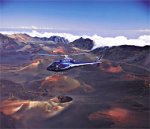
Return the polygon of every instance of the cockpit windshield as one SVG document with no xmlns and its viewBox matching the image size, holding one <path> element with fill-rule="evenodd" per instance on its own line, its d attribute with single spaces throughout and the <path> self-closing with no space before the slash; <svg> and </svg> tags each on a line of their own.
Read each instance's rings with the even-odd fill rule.
<svg viewBox="0 0 150 129">
<path fill-rule="evenodd" d="M 69 64 L 61 63 L 63 64 L 59 64 L 59 68 L 61 69 L 65 68 L 69 66 Z"/>
<path fill-rule="evenodd" d="M 63 62 L 58 62 L 60 61 L 56 62 L 53 62 L 49 67 L 49 68 L 56 69 L 63 69 L 69 66 L 69 63 Z"/>
<path fill-rule="evenodd" d="M 54 67 L 59 64 L 59 62 L 55 62 L 53 63 L 49 66 Z"/>
</svg>

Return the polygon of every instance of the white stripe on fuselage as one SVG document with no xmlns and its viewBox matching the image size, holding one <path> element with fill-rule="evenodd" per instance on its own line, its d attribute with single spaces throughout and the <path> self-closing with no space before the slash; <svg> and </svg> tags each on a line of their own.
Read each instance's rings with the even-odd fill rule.
<svg viewBox="0 0 150 129">
<path fill-rule="evenodd" d="M 91 65 L 103 63 L 100 61 L 98 62 L 93 62 L 85 63 L 81 63 L 71 64 L 70 67 L 72 67 L 82 66 Z"/>
</svg>

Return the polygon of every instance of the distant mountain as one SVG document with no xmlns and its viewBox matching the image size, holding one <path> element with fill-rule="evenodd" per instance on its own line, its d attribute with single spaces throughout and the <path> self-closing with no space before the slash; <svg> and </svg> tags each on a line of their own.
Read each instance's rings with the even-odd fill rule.
<svg viewBox="0 0 150 129">
<path fill-rule="evenodd" d="M 19 45 L 14 39 L 2 34 L 0 34 L 0 51 L 3 52 L 5 50 L 13 50 L 19 48 Z"/>
<path fill-rule="evenodd" d="M 35 44 L 35 45 L 31 43 L 28 42 L 32 40 L 32 39 L 33 38 L 28 35 L 24 34 L 20 34 L 6 35 L 0 34 L 0 53 L 2 54 L 6 54 L 14 52 L 19 52 L 19 51 L 23 52 L 27 52 L 34 51 L 38 48 L 39 50 L 39 44 Z"/>
<path fill-rule="evenodd" d="M 45 52 L 51 52 L 52 50 L 52 48 L 57 47 L 64 45 L 66 45 L 70 42 L 68 40 L 62 37 L 58 36 L 51 36 L 50 38 L 42 37 L 43 38 L 39 37 L 32 37 L 26 34 L 24 34 L 18 33 L 20 34 L 16 34 L 8 35 L 0 34 L 0 50 L 1 54 L 3 53 L 20 52 L 40 52 L 38 51 Z"/>
<path fill-rule="evenodd" d="M 70 42 L 68 40 L 63 37 L 57 36 L 52 36 L 48 39 L 51 41 L 58 43 L 68 44 Z"/>
<path fill-rule="evenodd" d="M 92 49 L 94 45 L 94 41 L 88 38 L 85 39 L 81 37 L 82 38 L 77 39 L 70 43 L 71 46 L 75 47 L 86 50 L 91 50 Z"/>
<path fill-rule="evenodd" d="M 8 37 L 13 38 L 16 42 L 23 43 L 27 43 L 32 41 L 34 39 L 32 37 L 26 34 L 18 33 L 20 34 L 16 34 L 8 35 Z"/>
<path fill-rule="evenodd" d="M 46 37 L 32 37 L 26 34 L 18 33 L 20 34 L 15 34 L 9 35 L 7 36 L 13 39 L 17 42 L 21 43 L 25 43 L 26 44 L 30 42 L 36 42 L 47 41 L 51 41 L 55 43 L 69 44 L 68 43 L 70 42 L 68 40 L 63 37 L 57 36 L 52 36 L 48 38 Z"/>
<path fill-rule="evenodd" d="M 110 47 L 98 48 L 92 51 L 95 54 L 100 55 L 104 55 L 104 58 L 107 59 L 115 61 L 124 62 L 132 64 L 135 64 L 140 65 L 145 67 L 150 68 L 150 46 L 141 47 L 137 46 L 121 45 L 123 46 L 116 46 Z"/>
<path fill-rule="evenodd" d="M 68 40 L 63 37 L 57 36 L 52 36 L 48 38 L 46 37 L 40 37 L 42 38 L 37 37 L 33 37 L 34 41 L 51 41 L 55 43 L 57 43 L 68 44 L 70 42 Z"/>
</svg>

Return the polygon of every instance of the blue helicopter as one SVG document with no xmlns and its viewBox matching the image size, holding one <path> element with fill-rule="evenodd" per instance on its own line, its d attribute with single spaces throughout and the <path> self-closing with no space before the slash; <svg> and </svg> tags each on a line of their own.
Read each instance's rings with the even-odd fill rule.
<svg viewBox="0 0 150 129">
<path fill-rule="evenodd" d="M 49 71 L 60 72 L 68 70 L 73 68 L 76 67 L 91 65 L 99 64 L 102 63 L 102 57 L 104 56 L 99 57 L 101 58 L 97 57 L 96 60 L 97 61 L 91 62 L 83 62 L 81 63 L 77 62 L 71 58 L 67 55 L 59 55 L 45 54 L 39 54 L 37 55 L 46 56 L 64 56 L 64 58 L 53 62 L 47 67 L 48 72 Z M 75 55 L 80 55 L 80 53 L 78 54 L 72 54 Z M 81 54 L 83 54 L 82 52 Z"/>
</svg>

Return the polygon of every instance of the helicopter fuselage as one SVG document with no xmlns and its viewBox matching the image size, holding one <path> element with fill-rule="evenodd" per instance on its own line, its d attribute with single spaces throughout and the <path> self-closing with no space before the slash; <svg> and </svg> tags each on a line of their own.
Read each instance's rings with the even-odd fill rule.
<svg viewBox="0 0 150 129">
<path fill-rule="evenodd" d="M 73 60 L 58 60 L 60 61 L 56 61 L 49 65 L 47 68 L 48 71 L 60 72 L 68 70 L 72 68 L 81 66 L 92 65 L 101 63 L 101 61 L 93 62 L 79 63 L 78 63 Z"/>
</svg>

